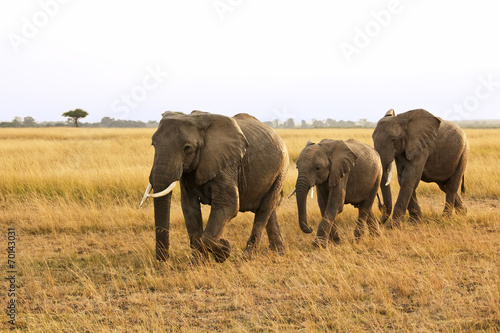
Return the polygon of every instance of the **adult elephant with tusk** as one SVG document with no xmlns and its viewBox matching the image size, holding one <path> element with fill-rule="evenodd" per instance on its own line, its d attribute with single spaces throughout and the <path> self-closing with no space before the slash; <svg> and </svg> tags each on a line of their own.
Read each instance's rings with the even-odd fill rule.
<svg viewBox="0 0 500 333">
<path fill-rule="evenodd" d="M 240 212 L 251 211 L 255 213 L 253 228 L 245 250 L 247 258 L 253 256 L 261 238 L 262 230 L 266 228 L 271 250 L 282 251 L 284 247 L 276 216 L 276 211 L 288 165 L 288 154 L 284 143 L 274 130 L 247 114 L 238 114 L 233 118 L 194 110 L 189 116 L 173 112 L 166 112 L 152 138 L 155 151 L 154 161 L 150 176 L 150 182 L 141 204 L 149 197 L 154 197 L 156 240 L 156 258 L 161 261 L 168 259 L 171 191 L 179 181 L 181 190 L 181 204 L 195 262 L 207 260 L 209 253 L 213 253 L 216 262 L 224 262 L 230 254 L 229 242 L 221 237 L 225 224 Z M 204 229 L 200 204 L 212 205 L 210 215 Z"/>
<path fill-rule="evenodd" d="M 375 148 L 380 155 L 384 172 L 381 185 L 384 204 L 384 214 L 382 219 L 383 223 L 390 217 L 392 210 L 392 200 L 390 184 L 394 161 L 397 167 L 397 173 L 400 190 L 394 207 L 393 220 L 388 226 L 398 225 L 404 217 L 407 209 L 412 221 L 420 221 L 422 213 L 417 200 L 416 189 L 420 180 L 437 183 L 442 191 L 446 193 L 445 215 L 450 215 L 454 208 L 458 213 L 465 214 L 466 209 L 458 192 L 459 188 L 464 192 L 464 176 L 469 154 L 469 146 L 464 131 L 457 125 L 441 119 L 422 109 L 417 109 L 396 115 L 394 110 L 389 110 L 377 124 L 372 136 Z"/>
</svg>

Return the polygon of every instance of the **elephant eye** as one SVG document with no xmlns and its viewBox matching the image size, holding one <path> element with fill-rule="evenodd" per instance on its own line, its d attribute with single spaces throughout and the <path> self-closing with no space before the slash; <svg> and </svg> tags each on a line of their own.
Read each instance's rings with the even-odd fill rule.
<svg viewBox="0 0 500 333">
<path fill-rule="evenodd" d="M 189 144 L 186 144 L 184 147 L 184 151 L 185 153 L 189 153 L 193 151 L 193 146 Z"/>
<path fill-rule="evenodd" d="M 315 169 L 316 171 L 320 171 L 321 170 L 320 166 L 316 166 Z"/>
</svg>

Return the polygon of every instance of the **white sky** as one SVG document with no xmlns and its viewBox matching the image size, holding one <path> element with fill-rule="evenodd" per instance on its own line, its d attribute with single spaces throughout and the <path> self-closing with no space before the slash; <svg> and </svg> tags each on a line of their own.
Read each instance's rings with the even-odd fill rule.
<svg viewBox="0 0 500 333">
<path fill-rule="evenodd" d="M 91 114 L 83 121 L 98 122 L 105 116 L 119 119 L 159 120 L 163 111 L 170 110 L 189 112 L 195 109 L 228 115 L 247 112 L 264 121 L 278 118 L 283 121 L 291 117 L 297 119 L 378 120 L 390 107 L 400 112 L 421 107 L 445 119 L 498 119 L 500 108 L 500 25 L 498 0 L 465 1 L 395 0 L 374 1 L 280 0 L 162 0 L 128 1 L 64 0 L 14 1 L 0 0 L 0 121 L 10 121 L 16 116 L 33 116 L 37 121 L 62 120 L 61 113 L 80 107 Z"/>
</svg>

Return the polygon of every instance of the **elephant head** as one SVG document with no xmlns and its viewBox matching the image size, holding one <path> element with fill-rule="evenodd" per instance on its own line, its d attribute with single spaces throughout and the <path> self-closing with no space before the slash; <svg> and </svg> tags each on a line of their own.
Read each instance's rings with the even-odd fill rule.
<svg viewBox="0 0 500 333">
<path fill-rule="evenodd" d="M 383 198 L 383 214 L 382 221 L 385 222 L 389 217 L 392 211 L 392 200 L 390 184 L 393 171 L 393 162 L 396 157 L 400 156 L 411 162 L 421 154 L 430 150 L 439 130 L 441 120 L 430 113 L 422 109 L 413 110 L 397 115 L 391 108 L 377 124 L 372 136 L 375 150 L 379 153 L 382 162 L 383 172 L 381 187 Z"/>
<path fill-rule="evenodd" d="M 229 165 L 240 161 L 245 153 L 248 143 L 240 128 L 232 118 L 199 111 L 194 111 L 189 115 L 172 112 L 165 112 L 157 130 L 152 137 L 152 144 L 155 150 L 154 161 L 149 179 L 150 183 L 143 200 L 148 196 L 154 197 L 154 204 L 156 239 L 156 256 L 158 260 L 164 260 L 168 257 L 171 191 L 177 182 L 183 177 L 189 175 L 190 180 L 199 185 L 205 184 L 216 176 Z M 152 187 L 155 194 L 148 194 Z"/>
<path fill-rule="evenodd" d="M 296 196 L 300 228 L 305 233 L 312 233 L 312 228 L 308 225 L 307 218 L 306 201 L 308 192 L 311 187 L 322 184 L 327 183 L 328 188 L 332 188 L 338 185 L 341 179 L 353 166 L 357 158 L 355 154 L 349 148 L 344 141 L 323 139 L 320 143 L 316 144 L 308 142 L 306 146 L 301 152 L 297 160 L 298 177 L 296 184 Z M 318 191 L 318 201 L 321 194 Z"/>
</svg>

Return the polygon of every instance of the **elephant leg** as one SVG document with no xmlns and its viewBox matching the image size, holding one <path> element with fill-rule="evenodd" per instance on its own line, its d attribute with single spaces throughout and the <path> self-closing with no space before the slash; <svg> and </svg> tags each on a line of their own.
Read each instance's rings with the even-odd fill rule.
<svg viewBox="0 0 500 333">
<path fill-rule="evenodd" d="M 368 216 L 367 223 L 369 230 L 370 235 L 373 236 L 378 236 L 380 235 L 379 224 L 377 219 L 376 219 L 374 214 L 372 210 L 370 210 Z"/>
<path fill-rule="evenodd" d="M 361 204 L 359 207 L 359 211 L 357 225 L 354 234 L 357 241 L 362 236 L 365 223 L 368 224 L 370 235 L 379 234 L 378 226 L 378 222 L 376 220 L 372 209 L 374 201 L 378 191 L 379 186 L 377 184 L 373 189 L 365 200 Z"/>
<path fill-rule="evenodd" d="M 456 194 L 452 193 L 447 193 L 446 195 L 445 206 L 443 212 L 443 216 L 448 217 L 452 215 L 453 210 L 455 203 L 455 198 Z"/>
<path fill-rule="evenodd" d="M 442 215 L 449 216 L 452 214 L 453 208 L 458 208 L 457 211 L 458 214 L 464 214 L 468 211 L 463 204 L 463 202 L 459 196 L 458 192 L 463 180 L 463 177 L 468 157 L 466 152 L 461 158 L 456 170 L 446 184 L 445 192 L 446 194 L 446 201 L 444 210 Z"/>
<path fill-rule="evenodd" d="M 452 212 L 453 208 L 455 204 L 455 198 L 453 198 L 453 200 L 452 204 L 448 204 L 448 198 L 447 198 L 445 203 L 445 207 L 443 213 L 444 216 L 450 216 Z M 438 185 L 441 191 L 445 193 L 446 196 L 448 192 L 448 182 L 446 183 L 438 183 Z"/>
<path fill-rule="evenodd" d="M 358 214 L 357 225 L 354 231 L 354 234 L 356 241 L 359 241 L 364 232 L 365 222 L 367 221 L 368 217 L 368 213 L 365 207 L 360 206 Z"/>
<path fill-rule="evenodd" d="M 401 218 L 401 213 L 399 213 L 395 217 L 394 213 L 395 205 L 393 208 L 393 216 L 391 220 L 386 224 L 387 228 L 391 229 L 395 227 L 399 226 Z M 402 178 L 404 170 L 404 164 L 402 163 L 396 163 L 397 167 L 397 175 L 398 183 L 401 190 Z M 384 216 L 381 222 L 385 222 L 387 219 L 384 220 Z M 399 200 L 399 196 L 398 194 L 398 198 Z"/>
<path fill-rule="evenodd" d="M 320 210 L 321 216 L 325 216 L 326 209 L 328 202 L 329 192 L 328 185 L 321 184 L 316 186 L 317 190 L 317 195 L 318 203 Z M 336 225 L 332 222 L 330 225 L 330 231 L 328 231 L 328 225 L 322 226 L 326 235 L 328 235 L 328 240 L 325 242 L 339 243 L 340 241 Z M 313 243 L 321 247 L 326 247 L 326 244 L 319 244 Z"/>
<path fill-rule="evenodd" d="M 276 210 L 274 210 L 271 215 L 266 226 L 266 231 L 269 239 L 270 249 L 279 253 L 284 253 L 285 249 L 282 236 L 280 230 L 277 219 Z"/>
<path fill-rule="evenodd" d="M 247 243 L 244 255 L 245 259 L 252 259 L 260 242 L 262 234 L 262 232 L 265 226 L 268 231 L 267 225 L 271 217 L 272 213 L 271 209 L 266 207 L 264 210 L 260 208 L 255 212 L 255 216 L 252 231 Z M 272 234 L 280 231 L 273 226 L 269 228 L 272 229 L 271 234 L 274 238 L 277 236 Z"/>
<path fill-rule="evenodd" d="M 323 184 L 321 184 L 316 186 L 317 190 L 317 195 L 318 205 L 320 209 L 321 216 L 323 216 L 325 213 L 326 208 L 329 194 L 328 186 Z"/>
<path fill-rule="evenodd" d="M 357 226 L 354 232 L 354 235 L 357 241 L 358 241 L 364 232 L 365 223 L 368 224 L 370 234 L 372 235 L 374 234 L 379 235 L 378 224 L 376 220 L 372 210 L 373 204 L 378 189 L 378 185 L 373 192 L 369 196 L 365 201 L 360 204 L 359 209 L 357 224 Z"/>
<path fill-rule="evenodd" d="M 422 212 L 418 202 L 416 191 L 415 189 L 410 199 L 408 206 L 408 210 L 410 217 L 410 222 L 415 223 L 421 222 L 420 221 L 422 217 Z"/>
<path fill-rule="evenodd" d="M 334 221 L 331 225 L 330 233 L 329 234 L 328 241 L 334 244 L 338 244 L 340 243 L 340 239 L 337 226 L 335 222 Z"/>
<path fill-rule="evenodd" d="M 319 224 L 317 234 L 313 244 L 319 247 L 326 248 L 328 241 L 335 243 L 340 243 L 340 239 L 335 219 L 338 213 L 342 211 L 346 193 L 345 189 L 347 182 L 347 177 L 344 178 L 336 187 L 330 190 L 325 211 Z"/>
<path fill-rule="evenodd" d="M 457 193 L 455 197 L 455 210 L 458 215 L 466 215 L 467 213 L 467 209 L 463 203 L 463 202 L 459 194 Z"/>
<path fill-rule="evenodd" d="M 245 251 L 245 257 L 248 259 L 254 258 L 253 257 L 261 239 L 263 229 L 266 227 L 271 249 L 275 248 L 277 250 L 283 247 L 281 235 L 277 221 L 275 209 L 278 204 L 284 179 L 284 175 L 279 175 L 269 190 L 262 199 L 259 207 L 255 212 L 255 216 L 252 231 L 247 243 Z"/>
<path fill-rule="evenodd" d="M 422 176 L 423 168 L 426 161 L 415 161 L 415 165 L 410 164 L 405 166 L 402 173 L 400 183 L 400 189 L 399 194 L 394 207 L 393 218 L 392 223 L 397 226 L 401 223 L 408 208 L 410 200 L 414 193 Z M 420 156 L 416 159 L 422 159 L 426 160 L 427 156 Z"/>
<path fill-rule="evenodd" d="M 211 212 L 201 239 L 202 246 L 208 251 L 214 254 L 215 262 L 224 262 L 230 255 L 231 249 L 228 241 L 220 237 L 227 222 L 237 215 L 239 208 L 239 195 L 235 184 L 224 188 L 218 187 L 214 187 L 212 191 L 212 197 Z"/>
<path fill-rule="evenodd" d="M 190 242 L 190 246 L 192 250 L 194 263 L 202 262 L 208 260 L 208 253 L 202 245 L 201 239 L 203 232 L 203 224 L 200 203 L 198 198 L 191 189 L 185 186 L 181 183 L 181 204 Z"/>
</svg>

